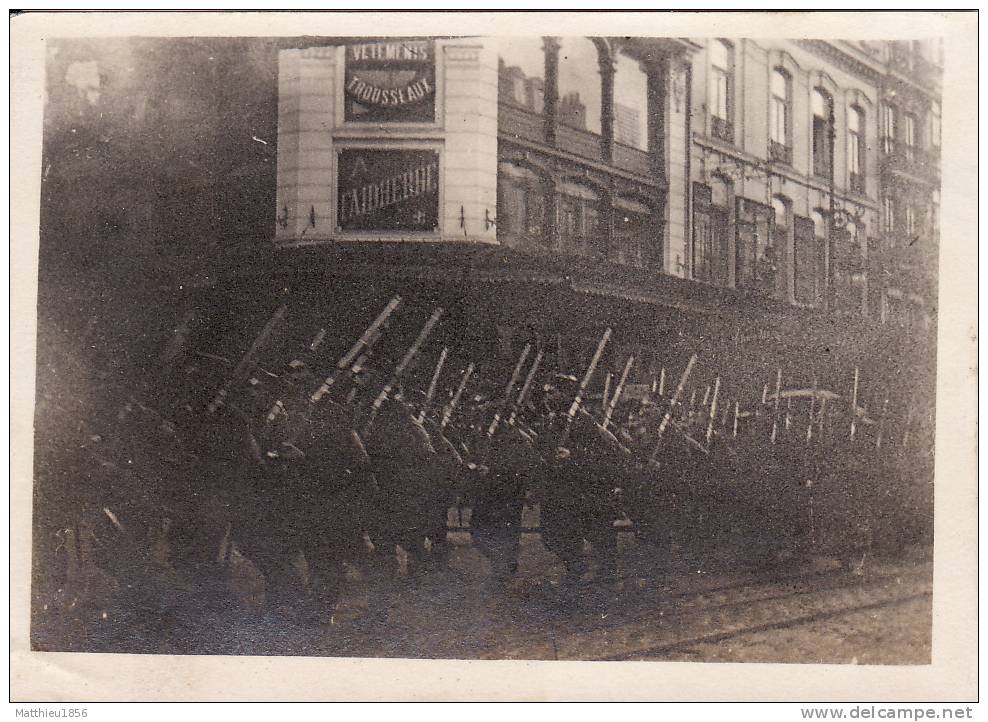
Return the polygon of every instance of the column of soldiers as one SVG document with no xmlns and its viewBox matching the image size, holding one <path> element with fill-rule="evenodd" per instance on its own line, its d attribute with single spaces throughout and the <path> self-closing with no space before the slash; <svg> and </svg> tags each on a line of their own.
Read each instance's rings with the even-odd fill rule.
<svg viewBox="0 0 988 722">
<path fill-rule="evenodd" d="M 826 547 L 850 561 L 862 558 L 876 538 L 876 521 L 907 505 L 894 520 L 904 525 L 923 504 L 922 494 L 888 496 L 903 470 L 878 451 L 893 444 L 887 406 L 876 420 L 859 405 L 857 371 L 850 405 L 821 388 L 785 392 L 781 373 L 750 412 L 728 399 L 718 376 L 712 388 L 690 387 L 694 355 L 671 394 L 664 378 L 640 396 L 623 395 L 634 360 L 629 358 L 612 392 L 609 376 L 599 409 L 587 399 L 611 332 L 603 335 L 589 364 L 580 370 L 540 368 L 544 355 L 525 347 L 501 392 L 496 379 L 478 379 L 472 363 L 447 393 L 436 393 L 447 349 L 441 354 L 426 393 L 410 385 L 409 368 L 433 364 L 423 349 L 442 312 L 437 309 L 393 369 L 374 357 L 402 300 L 395 298 L 324 377 L 316 374 L 325 331 L 274 369 L 260 369 L 258 358 L 286 311 L 279 309 L 218 389 L 193 373 L 162 412 L 134 399 L 120 411 L 114 444 L 92 436 L 90 482 L 101 496 L 89 509 L 87 524 L 102 540 L 97 565 L 129 590 L 126 605 L 160 619 L 195 608 L 221 615 L 229 606 L 226 565 L 234 548 L 263 576 L 265 610 L 318 623 L 330 623 L 351 566 L 375 582 L 366 619 L 385 625 L 392 598 L 382 589 L 448 563 L 447 512 L 458 503 L 472 508 L 472 542 L 490 561 L 494 583 L 505 591 L 517 577 L 523 506 L 538 504 L 540 538 L 565 569 L 560 587 L 564 600 L 579 600 L 587 583 L 606 587 L 618 578 L 617 519 L 631 520 L 639 538 L 664 548 L 734 534 L 764 543 L 766 557 L 777 561 L 782 546 L 792 558 Z M 906 449 L 915 425 L 908 422 L 896 429 L 898 449 Z M 188 354 L 169 352 L 170 367 L 190 369 Z M 171 585 L 152 572 L 156 565 L 172 573 Z M 268 358 L 291 352 L 269 348 Z"/>
</svg>

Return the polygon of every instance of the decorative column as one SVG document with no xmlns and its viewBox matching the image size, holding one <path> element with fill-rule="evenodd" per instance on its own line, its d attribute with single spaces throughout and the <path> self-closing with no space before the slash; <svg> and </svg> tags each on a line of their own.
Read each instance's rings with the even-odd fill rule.
<svg viewBox="0 0 988 722">
<path fill-rule="evenodd" d="M 602 160 L 606 163 L 611 163 L 613 159 L 614 129 L 614 80 L 617 66 L 607 47 L 598 46 L 598 61 L 601 78 L 601 146 Z"/>
<path fill-rule="evenodd" d="M 666 173 L 666 153 L 665 144 L 667 119 L 666 110 L 668 91 L 668 60 L 664 57 L 650 57 L 642 64 L 646 75 L 647 119 L 647 146 L 650 155 L 653 177 L 665 179 Z"/>
<path fill-rule="evenodd" d="M 545 57 L 544 99 L 544 129 L 545 141 L 547 145 L 554 146 L 556 141 L 557 110 L 559 101 L 558 82 L 559 55 L 560 43 L 556 38 L 548 36 L 543 38 L 543 46 Z"/>
</svg>

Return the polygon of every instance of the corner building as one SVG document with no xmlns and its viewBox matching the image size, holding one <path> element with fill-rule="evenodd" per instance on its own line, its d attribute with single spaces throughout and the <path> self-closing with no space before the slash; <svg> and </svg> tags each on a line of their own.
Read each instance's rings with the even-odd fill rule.
<svg viewBox="0 0 988 722">
<path fill-rule="evenodd" d="M 664 38 L 503 37 L 495 38 L 360 38 L 334 45 L 280 51 L 279 68 L 278 186 L 275 231 L 278 282 L 324 297 L 377 299 L 395 291 L 445 308 L 506 356 L 525 340 L 552 346 L 560 357 L 581 356 L 606 325 L 616 329 L 608 363 L 618 368 L 629 350 L 643 359 L 663 350 L 668 361 L 700 348 L 714 368 L 746 359 L 812 354 L 824 348 L 835 366 L 870 353 L 859 338 L 906 329 L 935 330 L 940 70 L 937 41 L 908 43 Z"/>
</svg>

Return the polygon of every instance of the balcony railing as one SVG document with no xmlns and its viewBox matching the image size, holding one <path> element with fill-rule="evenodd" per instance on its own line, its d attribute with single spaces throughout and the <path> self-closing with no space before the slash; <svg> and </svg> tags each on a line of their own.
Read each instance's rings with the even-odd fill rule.
<svg viewBox="0 0 988 722">
<path fill-rule="evenodd" d="M 769 160 L 772 162 L 783 163 L 787 165 L 792 165 L 792 147 L 779 143 L 775 141 L 769 141 Z"/>
<path fill-rule="evenodd" d="M 711 135 L 715 138 L 724 142 L 733 144 L 734 140 L 734 128 L 732 123 L 725 119 L 715 116 L 711 116 Z"/>
<path fill-rule="evenodd" d="M 939 178 L 939 154 L 937 150 L 921 148 L 917 146 L 908 146 L 903 143 L 891 142 L 886 146 L 887 139 L 883 139 L 883 151 L 881 159 L 881 169 L 885 171 L 905 173 L 910 175 L 932 180 Z"/>
</svg>

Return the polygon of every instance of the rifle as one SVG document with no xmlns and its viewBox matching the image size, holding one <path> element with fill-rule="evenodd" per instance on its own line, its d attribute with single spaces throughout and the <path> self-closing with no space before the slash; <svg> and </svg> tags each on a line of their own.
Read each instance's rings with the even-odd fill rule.
<svg viewBox="0 0 988 722">
<path fill-rule="evenodd" d="M 509 426 L 514 424 L 519 410 L 521 409 L 527 397 L 531 384 L 543 358 L 543 351 L 540 350 L 537 354 L 532 366 L 529 371 L 517 398 L 513 409 L 508 421 Z"/>
<path fill-rule="evenodd" d="M 595 352 L 580 384 L 576 395 L 567 413 L 565 425 L 563 433 L 556 447 L 565 447 L 572 429 L 572 425 L 575 415 L 581 404 L 583 395 L 595 371 L 612 332 L 612 328 L 607 328 L 597 346 Z"/>
<path fill-rule="evenodd" d="M 602 426 L 606 429 L 621 397 L 627 378 L 634 361 L 634 355 L 630 356 L 625 365 L 614 393 L 614 395 L 607 407 Z"/>
<path fill-rule="evenodd" d="M 419 423 L 424 422 L 426 411 L 433 397 L 439 377 L 449 351 L 448 347 L 444 346 L 442 350 L 428 388 L 424 402 L 417 419 Z"/>
<path fill-rule="evenodd" d="M 782 376 L 781 367 L 777 371 L 776 389 L 775 394 L 774 405 L 773 422 L 771 432 L 771 441 L 774 445 L 777 437 L 778 418 L 781 393 L 781 382 Z"/>
<path fill-rule="evenodd" d="M 487 437 L 491 438 L 499 426 L 501 414 L 508 402 L 512 390 L 520 375 L 521 369 L 530 351 L 531 344 L 526 344 L 516 364 L 504 393 L 504 396 L 487 431 Z"/>
<path fill-rule="evenodd" d="M 451 419 L 453 413 L 475 368 L 474 363 L 470 362 L 450 402 L 445 407 L 440 426 L 440 429 L 445 429 Z"/>
<path fill-rule="evenodd" d="M 352 365 L 360 352 L 369 347 L 380 337 L 380 328 L 398 307 L 402 301 L 401 297 L 396 295 L 389 302 L 361 336 L 336 364 L 336 368 L 328 375 L 321 385 L 310 397 L 310 403 L 316 403 L 325 395 L 336 381 L 340 373 Z"/>
<path fill-rule="evenodd" d="M 854 373 L 853 390 L 851 404 L 851 415 L 850 438 L 852 441 L 855 437 L 856 431 L 857 409 L 857 403 L 859 379 L 859 368 L 855 366 Z"/>
<path fill-rule="evenodd" d="M 370 416 L 364 428 L 363 435 L 367 436 L 384 402 L 399 380 L 407 367 L 417 354 L 420 348 L 439 320 L 443 312 L 443 308 L 437 308 L 428 319 L 410 348 L 409 348 L 392 373 L 389 379 L 372 404 Z"/>
<path fill-rule="evenodd" d="M 287 310 L 287 305 L 282 304 L 274 313 L 265 325 L 260 333 L 255 339 L 232 373 L 207 407 L 207 411 L 211 414 L 216 412 L 223 404 L 234 382 L 243 378 L 247 372 L 256 362 L 257 353 L 270 336 L 276 326 L 283 318 Z"/>
<path fill-rule="evenodd" d="M 649 464 L 654 466 L 664 433 L 671 420 L 675 408 L 683 392 L 688 379 L 698 358 L 695 352 L 691 357 L 670 401 L 669 408 L 665 414 L 658 430 L 658 437 L 656 445 L 649 459 Z"/>
<path fill-rule="evenodd" d="M 706 442 L 709 447 L 713 431 L 713 427 L 716 415 L 718 397 L 720 385 L 720 376 L 717 376 L 715 382 L 714 390 L 710 408 L 709 421 L 706 436 Z"/>
</svg>

